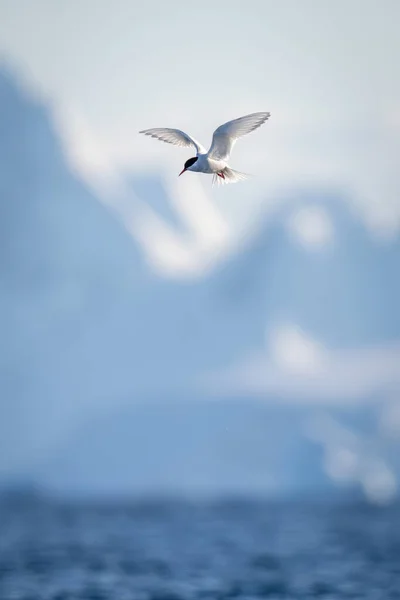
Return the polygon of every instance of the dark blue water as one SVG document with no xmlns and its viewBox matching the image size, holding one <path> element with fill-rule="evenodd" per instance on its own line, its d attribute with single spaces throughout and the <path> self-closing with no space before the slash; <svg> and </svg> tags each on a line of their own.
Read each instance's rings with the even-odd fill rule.
<svg viewBox="0 0 400 600">
<path fill-rule="evenodd" d="M 400 510 L 398 506 L 379 508 L 361 504 L 343 505 L 246 502 L 224 502 L 209 504 L 155 502 L 151 503 L 99 504 L 73 504 L 41 503 L 3 507 L 0 512 L 0 600 L 140 600 L 227 599 L 249 600 L 263 598 L 276 599 L 346 598 L 380 600 L 400 598 Z"/>
</svg>

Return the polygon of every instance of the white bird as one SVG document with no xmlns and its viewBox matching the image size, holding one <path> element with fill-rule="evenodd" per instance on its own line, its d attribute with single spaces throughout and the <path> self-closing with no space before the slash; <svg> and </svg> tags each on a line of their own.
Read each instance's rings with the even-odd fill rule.
<svg viewBox="0 0 400 600">
<path fill-rule="evenodd" d="M 138 132 L 174 145 L 184 147 L 193 147 L 196 151 L 196 156 L 188 159 L 185 163 L 184 167 L 179 176 L 188 171 L 204 173 L 213 175 L 213 183 L 218 180 L 227 183 L 233 183 L 247 178 L 247 174 L 231 169 L 227 164 L 232 150 L 237 139 L 253 131 L 267 121 L 270 116 L 270 112 L 258 112 L 232 120 L 219 126 L 214 132 L 211 145 L 208 151 L 192 137 L 179 129 L 167 128 L 154 128 Z"/>
</svg>

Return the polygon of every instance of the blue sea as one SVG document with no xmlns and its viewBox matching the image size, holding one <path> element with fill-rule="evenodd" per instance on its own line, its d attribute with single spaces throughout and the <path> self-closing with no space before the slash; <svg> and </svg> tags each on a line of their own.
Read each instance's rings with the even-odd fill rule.
<svg viewBox="0 0 400 600">
<path fill-rule="evenodd" d="M 400 599 L 400 506 L 376 507 L 360 502 L 337 503 L 319 502 L 271 502 L 240 500 L 205 502 L 155 500 L 151 501 L 66 502 L 56 501 L 3 503 L 0 512 L 0 600 L 227 600 L 286 599 L 295 600 L 316 598 L 334 600 L 345 598 L 372 600 Z"/>
</svg>

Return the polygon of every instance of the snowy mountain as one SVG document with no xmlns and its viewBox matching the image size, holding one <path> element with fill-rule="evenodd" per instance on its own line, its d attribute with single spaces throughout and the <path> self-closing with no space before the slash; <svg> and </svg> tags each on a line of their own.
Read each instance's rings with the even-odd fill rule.
<svg viewBox="0 0 400 600">
<path fill-rule="evenodd" d="M 370 233 L 349 209 L 350 204 L 343 193 L 326 190 L 299 190 L 292 197 L 283 198 L 279 208 L 267 222 L 261 224 L 257 233 L 240 254 L 214 275 L 215 288 L 219 289 L 220 303 L 229 308 L 263 315 L 263 335 L 267 334 L 276 321 L 287 319 L 299 325 L 330 347 L 346 348 L 398 340 L 400 336 L 400 280 L 397 275 L 400 261 L 400 237 L 389 243 L 382 243 L 372 237 Z M 330 239 L 315 249 L 293 233 L 293 223 L 301 219 L 312 218 L 315 214 L 328 219 Z"/>
<path fill-rule="evenodd" d="M 125 423 L 139 423 L 131 438 L 128 430 L 121 434 L 121 405 L 155 399 L 162 405 L 177 397 L 187 399 L 187 415 L 181 426 L 176 412 L 163 442 L 169 451 L 170 465 L 176 451 L 182 453 L 174 481 L 183 480 L 193 470 L 195 423 L 199 424 L 202 453 L 207 448 L 207 410 L 197 417 L 198 384 L 206 374 L 238 364 L 263 347 L 277 322 L 294 322 L 330 348 L 349 348 L 400 340 L 400 282 L 398 277 L 400 238 L 385 245 L 374 239 L 350 210 L 346 197 L 332 190 L 297 191 L 280 202 L 280 208 L 259 223 L 259 229 L 210 274 L 188 280 L 161 279 L 144 260 L 140 240 L 129 233 L 117 216 L 107 208 L 69 166 L 48 107 L 34 98 L 9 75 L 0 73 L 0 144 L 1 278 L 0 315 L 3 340 L 0 356 L 0 433 L 3 448 L 0 475 L 35 470 L 51 481 L 50 473 L 68 472 L 59 466 L 75 445 L 79 450 L 83 472 L 95 472 L 94 461 L 106 433 L 108 419 L 114 423 L 107 442 L 117 447 L 122 434 L 125 446 L 102 474 L 106 481 L 123 455 L 138 458 L 146 436 L 154 432 L 154 421 L 147 417 L 144 403 L 139 417 L 128 415 Z M 168 202 L 168 191 L 159 177 L 133 173 L 126 177 L 134 208 L 136 195 L 182 234 L 182 223 Z M 244 474 L 257 458 L 251 452 L 252 425 L 243 428 L 243 469 L 234 472 L 230 481 L 246 480 Z M 315 238 L 315 220 L 306 218 L 309 211 L 325 216 L 325 237 Z M 258 410 L 243 399 L 235 429 Z M 212 477 L 206 474 L 213 464 L 211 455 L 203 466 L 203 481 L 220 481 L 223 467 Z M 289 420 L 279 422 L 283 454 L 290 435 Z M 173 447 L 177 432 L 187 431 L 188 439 Z M 93 430 L 93 447 L 83 444 L 89 430 Z M 70 486 L 78 485 L 83 476 L 74 471 Z M 312 234 L 307 243 L 300 243 L 305 230 Z M 185 449 L 190 447 L 192 460 L 184 462 Z M 101 423 L 100 411 L 110 415 Z M 49 453 L 58 453 L 49 463 Z"/>
<path fill-rule="evenodd" d="M 37 467 L 36 476 L 44 485 L 61 493 L 70 491 L 87 494 L 118 492 L 126 494 L 185 493 L 231 493 L 250 494 L 255 492 L 277 495 L 306 491 L 310 487 L 321 492 L 332 486 L 321 465 L 321 448 L 304 438 L 304 426 L 308 412 L 301 408 L 294 409 L 264 406 L 245 398 L 232 402 L 222 402 L 192 397 L 164 402 L 137 403 L 117 411 L 110 410 L 86 420 L 71 434 L 66 442 L 61 441 L 52 456 Z"/>
</svg>

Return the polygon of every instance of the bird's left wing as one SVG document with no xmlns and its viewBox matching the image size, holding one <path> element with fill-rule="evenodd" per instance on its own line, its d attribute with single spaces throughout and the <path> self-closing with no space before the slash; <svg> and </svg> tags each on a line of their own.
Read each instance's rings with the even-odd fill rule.
<svg viewBox="0 0 400 600">
<path fill-rule="evenodd" d="M 214 132 L 211 146 L 209 152 L 210 158 L 221 160 L 227 160 L 237 139 L 255 130 L 268 120 L 270 116 L 270 112 L 258 112 L 230 121 L 218 127 Z"/>
<path fill-rule="evenodd" d="M 154 128 L 141 131 L 139 133 L 150 136 L 157 139 L 167 143 L 182 147 L 193 147 L 198 154 L 205 153 L 206 151 L 202 145 L 189 135 L 182 131 L 178 129 L 168 128 Z"/>
</svg>

